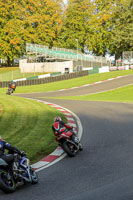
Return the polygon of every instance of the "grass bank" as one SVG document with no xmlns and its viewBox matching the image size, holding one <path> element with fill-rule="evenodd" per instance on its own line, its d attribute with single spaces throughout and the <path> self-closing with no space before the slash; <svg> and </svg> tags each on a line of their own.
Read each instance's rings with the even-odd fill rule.
<svg viewBox="0 0 133 200">
<path fill-rule="evenodd" d="M 2 112 L 0 116 L 0 130 L 2 138 L 12 144 L 17 146 L 20 149 L 26 151 L 33 164 L 35 162 L 44 156 L 49 154 L 50 153 L 56 148 L 57 144 L 57 143 L 53 134 L 51 127 L 53 120 L 56 115 L 60 115 L 65 121 L 64 117 L 61 112 L 42 103 L 36 102 L 37 101 L 22 98 L 13 96 L 9 96 L 3 95 L 0 94 L 0 109 L 2 109 Z"/>
</svg>

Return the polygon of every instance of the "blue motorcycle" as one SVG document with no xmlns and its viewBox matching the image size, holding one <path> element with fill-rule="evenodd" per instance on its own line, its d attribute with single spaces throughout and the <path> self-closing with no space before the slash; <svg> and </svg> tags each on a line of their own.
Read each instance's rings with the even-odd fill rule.
<svg viewBox="0 0 133 200">
<path fill-rule="evenodd" d="M 18 157 L 20 161 L 19 160 L 19 165 L 18 170 L 13 171 L 12 165 L 10 165 L 4 161 L 4 160 L 0 158 L 0 188 L 3 192 L 7 193 L 11 193 L 15 191 L 18 185 L 29 183 L 33 184 L 37 184 L 38 182 L 38 177 L 36 171 L 30 166 L 30 162 L 28 158 L 27 159 L 26 154 L 22 155 L 17 154 Z"/>
</svg>

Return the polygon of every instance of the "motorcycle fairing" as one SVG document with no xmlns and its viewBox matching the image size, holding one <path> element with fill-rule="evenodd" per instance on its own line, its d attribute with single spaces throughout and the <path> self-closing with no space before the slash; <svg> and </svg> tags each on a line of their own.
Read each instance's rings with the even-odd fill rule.
<svg viewBox="0 0 133 200">
<path fill-rule="evenodd" d="M 63 134 L 70 137 L 72 136 L 72 132 L 69 131 L 61 133 Z"/>
</svg>

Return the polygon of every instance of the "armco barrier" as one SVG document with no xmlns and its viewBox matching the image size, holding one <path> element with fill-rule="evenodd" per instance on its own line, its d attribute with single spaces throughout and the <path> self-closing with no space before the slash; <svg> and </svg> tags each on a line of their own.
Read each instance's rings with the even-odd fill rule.
<svg viewBox="0 0 133 200">
<path fill-rule="evenodd" d="M 17 86 L 35 85 L 39 84 L 43 84 L 57 81 L 65 80 L 79 77 L 86 76 L 88 75 L 88 70 L 86 70 L 84 71 L 76 72 L 62 75 L 51 77 L 42 78 L 38 79 L 37 77 L 37 79 L 33 79 L 18 81 L 16 83 Z M 7 81 L 3 82 L 0 82 L 0 88 L 8 87 L 10 81 L 6 82 Z"/>
</svg>

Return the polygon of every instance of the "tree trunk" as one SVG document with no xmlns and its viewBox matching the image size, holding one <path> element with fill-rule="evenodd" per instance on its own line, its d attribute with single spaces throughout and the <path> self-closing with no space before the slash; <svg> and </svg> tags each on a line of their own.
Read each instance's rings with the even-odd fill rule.
<svg viewBox="0 0 133 200">
<path fill-rule="evenodd" d="M 13 66 L 14 60 L 13 62 L 13 58 L 11 61 L 10 57 L 7 56 L 7 65 L 10 66 L 8 67 Z"/>
</svg>

